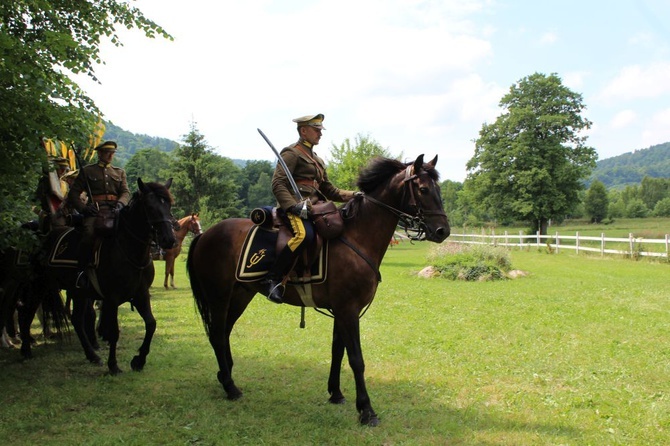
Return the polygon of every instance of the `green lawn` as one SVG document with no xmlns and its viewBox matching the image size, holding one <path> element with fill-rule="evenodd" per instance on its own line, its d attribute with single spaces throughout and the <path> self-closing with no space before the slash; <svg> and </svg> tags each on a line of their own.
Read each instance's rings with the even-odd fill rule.
<svg viewBox="0 0 670 446">
<path fill-rule="evenodd" d="M 430 243 L 403 244 L 390 248 L 381 269 L 383 279 L 377 297 L 362 321 L 361 332 L 368 389 L 382 425 L 374 429 L 357 425 L 353 379 L 348 365 L 343 368 L 342 383 L 348 404 L 337 406 L 327 404 L 326 383 L 330 358 L 331 320 L 309 309 L 305 329 L 299 329 L 300 309 L 271 304 L 259 295 L 238 323 L 233 334 L 234 378 L 246 395 L 238 402 L 228 402 L 216 378 L 217 364 L 194 308 L 181 258 L 177 266 L 177 290 L 163 291 L 162 262 L 152 292 L 158 328 L 145 371 L 134 374 L 127 365 L 140 343 L 143 329 L 139 316 L 126 305 L 121 308 L 120 366 L 127 372 L 117 377 L 106 376 L 106 369 L 87 364 L 77 342 L 38 344 L 33 361 L 20 361 L 18 351 L 0 351 L 3 396 L 0 408 L 0 436 L 8 444 L 110 444 L 433 445 L 636 445 L 670 443 L 670 348 L 667 343 L 670 338 L 670 264 L 563 253 L 551 255 L 535 251 L 511 251 L 513 267 L 530 272 L 527 278 L 495 282 L 453 282 L 442 279 L 420 279 L 414 274 L 424 266 Z"/>
</svg>

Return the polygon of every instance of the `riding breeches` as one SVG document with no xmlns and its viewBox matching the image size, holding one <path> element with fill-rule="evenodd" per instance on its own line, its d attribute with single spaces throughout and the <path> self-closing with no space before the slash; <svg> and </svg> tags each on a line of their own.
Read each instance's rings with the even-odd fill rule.
<svg viewBox="0 0 670 446">
<path fill-rule="evenodd" d="M 314 239 L 314 231 L 313 224 L 308 220 L 304 220 L 293 214 L 287 212 L 287 216 L 290 223 L 293 236 L 287 243 L 288 247 L 292 252 L 301 251 L 304 246 L 309 245 Z"/>
</svg>

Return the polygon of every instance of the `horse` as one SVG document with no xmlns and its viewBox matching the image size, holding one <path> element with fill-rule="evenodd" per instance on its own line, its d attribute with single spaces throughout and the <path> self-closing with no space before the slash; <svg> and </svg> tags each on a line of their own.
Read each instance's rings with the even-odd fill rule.
<svg viewBox="0 0 670 446">
<path fill-rule="evenodd" d="M 176 240 L 176 245 L 172 248 L 165 250 L 162 256 L 166 263 L 165 266 L 165 271 L 164 288 L 168 290 L 168 278 L 170 278 L 170 284 L 173 289 L 175 289 L 174 278 L 174 267 L 176 259 L 181 252 L 183 240 L 184 240 L 188 232 L 198 235 L 202 232 L 200 221 L 198 214 L 194 213 L 178 220 L 175 232 Z"/>
<path fill-rule="evenodd" d="M 359 319 L 361 312 L 371 304 L 381 278 L 379 267 L 399 221 L 413 222 L 419 229 L 419 237 L 439 244 L 450 235 L 449 223 L 442 204 L 439 185 L 439 175 L 435 168 L 437 157 L 425 164 L 421 154 L 413 163 L 403 163 L 397 160 L 385 158 L 374 158 L 361 173 L 357 182 L 360 192 L 339 210 L 346 216 L 342 236 L 327 241 L 327 278 L 323 283 L 311 285 L 314 308 L 328 310 L 333 316 L 332 359 L 328 381 L 329 402 L 335 404 L 345 403 L 345 398 L 340 389 L 340 372 L 345 349 L 353 372 L 356 389 L 356 406 L 361 425 L 376 426 L 380 422 L 373 408 L 365 385 L 364 372 L 365 368 L 360 340 Z M 257 292 L 267 296 L 267 290 L 261 281 L 242 282 L 237 279 L 236 272 L 241 249 L 254 223 L 248 219 L 233 218 L 221 221 L 192 240 L 187 259 L 187 269 L 195 301 L 219 367 L 217 377 L 229 400 L 237 400 L 243 395 L 232 378 L 233 359 L 231 353 L 230 338 L 234 325 Z M 297 288 L 289 283 L 282 299 L 289 305 L 305 307 Z"/>
<path fill-rule="evenodd" d="M 163 184 L 150 182 L 146 184 L 138 177 L 138 189 L 133 195 L 128 205 L 119 212 L 114 233 L 102 239 L 98 252 L 95 274 L 90 276 L 92 287 L 76 289 L 77 265 L 76 258 L 64 257 L 61 262 L 58 255 L 68 251 L 68 245 L 77 246 L 82 234 L 72 228 L 53 229 L 48 235 L 44 245 L 44 267 L 46 279 L 53 289 L 65 289 L 72 298 L 73 306 L 71 321 L 88 360 L 95 364 L 104 365 L 96 351 L 94 300 L 101 300 L 100 325 L 105 333 L 103 337 L 109 344 L 108 367 L 110 375 L 116 375 L 122 372 L 117 362 L 116 349 L 119 337 L 118 306 L 129 301 L 131 308 L 137 310 L 145 323 L 145 336 L 137 354 L 131 361 L 132 370 L 138 371 L 143 369 L 150 350 L 151 341 L 156 328 L 156 321 L 152 313 L 149 289 L 156 274 L 150 254 L 150 247 L 153 237 L 164 250 L 173 247 L 176 241 L 172 225 L 173 221 L 170 213 L 173 199 L 169 191 L 172 179 Z"/>
</svg>

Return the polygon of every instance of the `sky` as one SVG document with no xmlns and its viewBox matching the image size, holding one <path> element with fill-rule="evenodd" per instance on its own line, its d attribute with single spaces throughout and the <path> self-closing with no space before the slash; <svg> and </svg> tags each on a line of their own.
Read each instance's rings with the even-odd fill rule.
<svg viewBox="0 0 670 446">
<path fill-rule="evenodd" d="M 325 116 L 323 137 L 315 152 L 330 161 L 330 148 L 365 136 L 408 162 L 425 153 L 426 159 L 439 155 L 438 169 L 443 180 L 464 181 L 481 125 L 494 122 L 503 112 L 498 103 L 516 82 L 535 73 L 558 75 L 566 87 L 581 95 L 586 108 L 582 115 L 593 123 L 587 142 L 603 159 L 670 141 L 670 3 L 666 0 L 560 0 L 242 0 L 138 0 L 131 3 L 173 36 L 175 40 L 147 39 L 140 30 L 119 30 L 123 48 L 104 43 L 101 56 L 105 63 L 94 68 L 100 84 L 81 79 L 77 81 L 105 114 L 104 118 L 130 132 L 182 141 L 193 124 L 214 152 L 233 159 L 274 160 L 274 154 L 256 130 L 260 128 L 278 150 L 298 140 L 293 118 L 322 112 Z"/>
</svg>

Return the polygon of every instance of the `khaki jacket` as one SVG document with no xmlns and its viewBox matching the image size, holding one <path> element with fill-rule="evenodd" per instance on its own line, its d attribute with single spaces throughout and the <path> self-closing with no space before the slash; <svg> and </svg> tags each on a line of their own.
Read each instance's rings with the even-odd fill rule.
<svg viewBox="0 0 670 446">
<path fill-rule="evenodd" d="M 82 192 L 88 193 L 88 191 L 85 179 L 88 179 L 88 183 L 90 187 L 90 191 L 93 196 L 93 202 L 97 202 L 102 204 L 113 205 L 118 201 L 125 205 L 129 204 L 130 192 L 127 183 L 125 170 L 109 165 L 106 166 L 101 163 L 96 163 L 85 166 L 75 180 L 67 195 L 67 205 L 71 208 L 81 212 L 86 207 L 80 198 Z"/>
<path fill-rule="evenodd" d="M 283 149 L 280 154 L 297 184 L 303 198 L 308 198 L 313 202 L 329 200 L 339 202 L 344 202 L 353 198 L 353 191 L 342 190 L 334 186 L 328 179 L 324 161 L 309 148 L 298 142 Z M 280 207 L 285 210 L 298 203 L 287 176 L 282 166 L 278 163 L 275 169 L 272 181 L 272 189 Z"/>
</svg>

